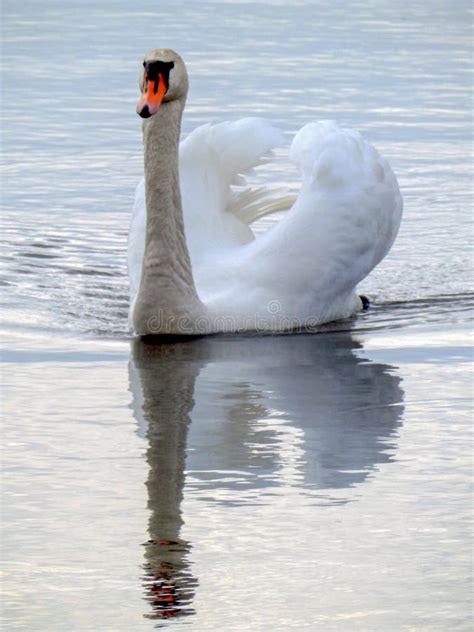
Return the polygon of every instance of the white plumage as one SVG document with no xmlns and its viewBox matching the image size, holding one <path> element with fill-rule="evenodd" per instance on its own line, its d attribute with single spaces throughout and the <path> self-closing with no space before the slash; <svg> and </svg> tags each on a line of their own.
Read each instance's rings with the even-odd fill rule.
<svg viewBox="0 0 474 632">
<path fill-rule="evenodd" d="M 356 286 L 387 254 L 397 234 L 402 214 L 402 201 L 396 179 L 387 161 L 355 131 L 338 127 L 333 121 L 306 124 L 295 136 L 288 154 L 301 173 L 302 183 L 297 197 L 285 193 L 278 196 L 267 187 L 248 187 L 240 176 L 269 157 L 267 152 L 283 143 L 281 133 L 263 119 L 247 118 L 236 121 L 198 127 L 180 145 L 179 156 L 180 178 L 186 241 L 190 254 L 196 289 L 211 318 L 232 320 L 233 326 L 218 327 L 214 330 L 278 330 L 309 326 L 347 317 L 361 309 L 361 302 L 355 291 Z M 146 217 L 144 181 L 138 184 L 129 237 L 128 259 L 132 308 L 139 285 L 144 248 Z M 268 213 L 287 209 L 287 213 L 265 233 L 255 237 L 249 224 Z"/>
</svg>

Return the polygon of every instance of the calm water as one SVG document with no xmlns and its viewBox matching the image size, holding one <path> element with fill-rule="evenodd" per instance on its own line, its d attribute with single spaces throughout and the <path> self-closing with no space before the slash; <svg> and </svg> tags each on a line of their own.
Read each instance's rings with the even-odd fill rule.
<svg viewBox="0 0 474 632">
<path fill-rule="evenodd" d="M 3 473 L 3 615 L 5 630 L 143 630 L 189 626 L 195 630 L 335 630 L 471 630 L 471 385 L 469 340 L 472 312 L 472 189 L 470 181 L 472 19 L 469 2 L 414 1 L 314 2 L 204 2 L 142 3 L 42 0 L 3 3 L 3 98 L 2 265 L 4 428 Z M 260 113 L 282 127 L 288 137 L 310 120 L 332 118 L 360 130 L 389 158 L 399 178 L 406 205 L 401 233 L 389 257 L 360 288 L 375 301 L 369 313 L 311 336 L 221 337 L 165 345 L 130 339 L 127 330 L 126 236 L 133 192 L 142 170 L 140 123 L 134 112 L 140 59 L 148 48 L 167 44 L 186 59 L 192 81 L 183 132 L 203 122 Z M 283 148 L 271 168 L 256 170 L 255 180 L 297 183 Z"/>
</svg>

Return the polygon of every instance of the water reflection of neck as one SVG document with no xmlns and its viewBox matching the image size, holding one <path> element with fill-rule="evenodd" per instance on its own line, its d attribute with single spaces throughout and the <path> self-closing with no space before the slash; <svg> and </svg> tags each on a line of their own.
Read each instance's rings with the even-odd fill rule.
<svg viewBox="0 0 474 632">
<path fill-rule="evenodd" d="M 181 503 L 183 496 L 186 438 L 190 421 L 189 413 L 193 406 L 193 389 L 196 376 L 190 368 L 178 362 L 162 361 L 163 348 L 149 346 L 136 339 L 133 350 L 134 362 L 139 371 L 141 387 L 143 391 L 143 413 L 147 426 L 149 475 L 146 484 L 148 492 L 148 506 L 150 510 L 149 529 L 149 539 L 145 546 L 145 571 L 144 582 L 147 600 L 151 605 L 153 612 L 146 617 L 159 619 L 194 613 L 190 605 L 194 596 L 196 581 L 190 573 L 188 557 L 191 547 L 188 542 L 180 538 L 182 521 Z"/>
</svg>

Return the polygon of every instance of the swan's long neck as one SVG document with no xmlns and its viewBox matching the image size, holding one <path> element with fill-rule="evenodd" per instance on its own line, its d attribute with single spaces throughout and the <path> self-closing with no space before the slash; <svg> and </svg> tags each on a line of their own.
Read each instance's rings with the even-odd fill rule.
<svg viewBox="0 0 474 632">
<path fill-rule="evenodd" d="M 194 321 L 205 314 L 205 309 L 198 296 L 194 284 L 189 253 L 186 243 L 180 192 L 178 158 L 180 130 L 184 101 L 175 100 L 162 104 L 157 113 L 145 122 L 143 131 L 145 175 L 146 209 L 147 213 L 145 247 L 140 284 L 133 312 L 133 323 L 138 334 L 192 333 Z"/>
</svg>

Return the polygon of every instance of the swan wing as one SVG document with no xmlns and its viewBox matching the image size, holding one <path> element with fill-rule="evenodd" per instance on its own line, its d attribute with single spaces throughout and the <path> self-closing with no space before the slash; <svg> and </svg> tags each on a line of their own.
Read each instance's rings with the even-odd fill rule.
<svg viewBox="0 0 474 632">
<path fill-rule="evenodd" d="M 290 149 L 290 158 L 299 169 L 303 180 L 295 211 L 304 218 L 308 215 L 314 218 L 314 237 L 308 241 L 327 260 L 329 277 L 345 272 L 344 276 L 349 284 L 357 284 L 386 256 L 398 233 L 402 214 L 402 200 L 396 178 L 387 160 L 357 131 L 339 127 L 334 121 L 323 121 L 306 125 L 296 134 Z"/>
<path fill-rule="evenodd" d="M 398 232 L 402 211 L 402 201 L 396 179 L 388 163 L 358 132 L 338 127 L 333 121 L 306 124 L 296 135 L 290 149 L 290 158 L 297 166 L 302 176 L 302 185 L 296 201 L 288 213 L 273 227 L 250 244 L 240 249 L 238 256 L 231 255 L 220 263 L 221 274 L 211 282 L 208 268 L 198 272 L 198 288 L 202 284 L 204 298 L 214 306 L 216 312 L 259 313 L 271 304 L 284 317 L 323 322 L 346 317 L 361 307 L 354 293 L 355 287 L 387 254 Z"/>
<path fill-rule="evenodd" d="M 275 192 L 270 186 L 250 187 L 245 177 L 255 167 L 267 163 L 271 156 L 271 150 L 282 143 L 282 133 L 264 119 L 251 117 L 230 122 L 228 121 L 213 125 L 207 124 L 196 129 L 180 144 L 180 167 L 184 217 L 188 240 L 197 236 L 206 243 L 226 247 L 232 244 L 238 245 L 253 240 L 253 234 L 247 226 L 263 213 L 274 212 L 282 203 L 276 204 L 277 199 L 283 197 L 281 191 Z"/>
</svg>

